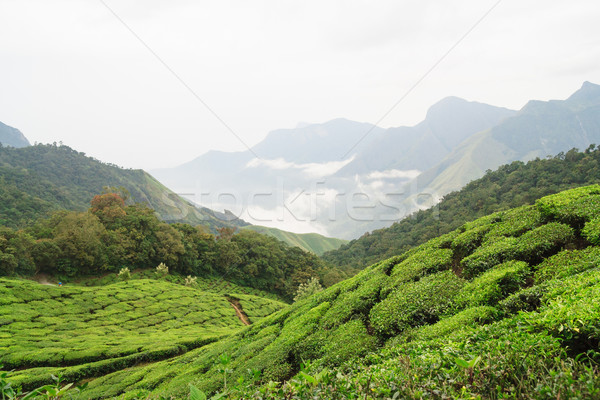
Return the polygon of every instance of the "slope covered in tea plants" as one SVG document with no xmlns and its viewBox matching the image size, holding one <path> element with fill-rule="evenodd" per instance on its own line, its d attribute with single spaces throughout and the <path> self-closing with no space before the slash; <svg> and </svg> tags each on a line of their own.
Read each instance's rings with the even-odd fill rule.
<svg viewBox="0 0 600 400">
<path fill-rule="evenodd" d="M 419 211 L 395 223 L 389 227 L 367 233 L 336 250 L 328 251 L 321 257 L 327 262 L 337 266 L 346 271 L 360 270 L 369 265 L 400 254 L 429 240 L 457 229 L 465 223 L 492 213 L 534 203 L 539 198 L 565 190 L 600 182 L 600 149 L 592 145 L 585 151 L 570 150 L 566 154 L 561 153 L 552 158 L 536 159 L 525 163 L 517 161 L 504 165 L 493 171 L 488 171 L 484 176 L 469 183 L 460 190 L 447 194 L 435 207 Z"/>
<path fill-rule="evenodd" d="M 115 396 L 125 392 L 132 398 L 154 394 L 182 398 L 188 396 L 190 383 L 204 391 L 227 393 L 228 398 L 496 398 L 595 398 L 600 394 L 598 342 L 600 336 L 600 185 L 594 185 L 545 197 L 535 204 L 483 217 L 400 255 L 370 266 L 353 278 L 339 283 L 266 318 L 230 337 L 170 359 L 109 374 L 92 381 L 82 397 L 95 398 Z"/>
<path fill-rule="evenodd" d="M 226 296 L 157 280 L 143 279 L 92 288 L 68 285 L 63 287 L 44 285 L 24 280 L 0 279 L 0 362 L 6 369 L 18 369 L 13 375 L 14 381 L 28 388 L 52 381 L 50 374 L 63 374 L 66 379 L 79 380 L 119 370 L 141 363 L 166 359 L 213 342 L 234 332 L 243 326 Z M 251 322 L 286 306 L 280 302 L 250 295 L 235 295 Z"/>
</svg>

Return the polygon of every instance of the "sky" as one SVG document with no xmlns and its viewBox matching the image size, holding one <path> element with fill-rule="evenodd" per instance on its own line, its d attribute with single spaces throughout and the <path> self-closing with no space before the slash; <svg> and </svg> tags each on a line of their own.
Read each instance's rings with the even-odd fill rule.
<svg viewBox="0 0 600 400">
<path fill-rule="evenodd" d="M 98 159 L 129 168 L 148 169 L 177 166 L 210 150 L 243 151 L 261 141 L 271 130 L 296 127 L 300 122 L 317 123 L 341 117 L 386 127 L 416 124 L 423 119 L 429 106 L 449 95 L 519 110 L 529 100 L 565 99 L 587 80 L 600 84 L 600 3 L 596 0 L 550 0 L 366 1 L 348 0 L 326 1 L 271 1 L 45 0 L 1 0 L 0 5 L 0 121 L 20 129 L 32 143 L 61 142 Z"/>
</svg>

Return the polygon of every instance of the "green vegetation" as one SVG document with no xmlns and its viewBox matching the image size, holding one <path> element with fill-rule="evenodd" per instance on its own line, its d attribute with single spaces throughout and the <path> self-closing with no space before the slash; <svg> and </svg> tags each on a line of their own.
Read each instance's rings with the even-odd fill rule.
<svg viewBox="0 0 600 400">
<path fill-rule="evenodd" d="M 172 274 L 185 276 L 220 277 L 241 286 L 250 287 L 273 294 L 288 301 L 292 300 L 300 284 L 312 277 L 316 277 L 327 286 L 343 279 L 344 275 L 324 263 L 315 255 L 295 247 L 291 248 L 277 239 L 245 229 L 236 235 L 233 228 L 219 228 L 217 237 L 202 230 L 182 223 L 168 224 L 159 220 L 153 210 L 141 204 L 126 205 L 124 200 L 116 193 L 107 193 L 93 197 L 88 212 L 56 211 L 50 218 L 39 220 L 27 229 L 17 231 L 7 228 L 0 228 L 0 275 L 32 276 L 37 273 L 55 276 L 64 281 L 71 281 L 79 278 L 121 272 L 119 276 L 124 280 L 129 279 L 133 270 L 156 266 L 155 275 L 164 279 Z"/>
<path fill-rule="evenodd" d="M 368 398 L 595 398 L 600 396 L 599 354 L 600 330 L 600 271 L 596 263 L 598 248 L 582 237 L 581 222 L 594 220 L 594 209 L 566 218 L 564 210 L 600 189 L 595 185 L 544 198 L 533 206 L 511 210 L 464 224 L 458 229 L 400 255 L 368 267 L 355 276 L 270 315 L 218 341 L 147 364 L 96 374 L 81 398 L 111 397 L 125 393 L 125 398 L 156 396 L 187 397 L 191 385 L 204 394 L 222 393 L 224 398 L 326 398 L 345 399 Z M 528 228 L 507 226 L 526 211 L 544 216 L 524 223 Z M 486 266 L 465 270 L 464 266 L 479 253 Z M 255 313 L 252 302 L 234 295 L 248 315 Z M 503 240 L 509 241 L 498 248 L 490 245 Z M 133 279 L 119 287 L 141 282 Z"/>
<path fill-rule="evenodd" d="M 91 288 L 76 286 L 49 286 L 23 280 L 0 279 L 0 346 L 1 351 L 0 361 L 6 368 L 19 370 L 12 374 L 11 381 L 28 389 L 51 381 L 51 374 L 61 374 L 66 380 L 79 380 L 122 369 L 139 363 L 165 359 L 205 345 L 231 333 L 243 326 L 225 296 L 177 285 L 161 280 L 142 279 Z M 239 295 L 247 313 L 257 320 L 285 307 L 284 303 L 248 295 Z"/>
<path fill-rule="evenodd" d="M 320 284 L 318 278 L 313 277 L 306 282 L 299 285 L 295 296 L 293 301 L 298 301 L 317 293 L 323 290 L 323 288 Z"/>
<path fill-rule="evenodd" d="M 140 170 L 123 169 L 115 165 L 103 163 L 63 145 L 38 145 L 20 148 L 0 147 L 0 225 L 15 228 L 21 228 L 30 224 L 54 211 L 61 210 L 74 210 L 83 211 L 88 208 L 90 199 L 106 187 L 119 188 L 131 196 L 131 200 L 145 204 L 154 210 L 163 221 L 178 222 L 207 226 L 215 233 L 217 228 L 247 225 L 243 221 L 232 219 L 230 215 L 221 214 L 205 208 L 198 208 L 169 190 L 144 171 Z"/>
<path fill-rule="evenodd" d="M 249 225 L 242 228 L 252 230 L 256 232 L 275 237 L 289 245 L 298 247 L 305 251 L 311 252 L 319 256 L 328 251 L 337 249 L 342 245 L 348 243 L 348 240 L 326 237 L 316 233 L 299 234 L 280 230 L 275 228 L 253 225 Z"/>
<path fill-rule="evenodd" d="M 460 190 L 446 195 L 438 205 L 430 209 L 417 212 L 387 228 L 367 233 L 336 250 L 325 253 L 322 257 L 325 261 L 340 267 L 349 273 L 355 272 L 366 266 L 404 252 L 440 235 L 453 231 L 469 221 L 497 212 L 533 203 L 541 197 L 580 186 L 594 184 L 600 181 L 600 150 L 593 145 L 583 152 L 579 152 L 575 149 L 552 158 L 538 159 L 525 163 L 517 161 L 486 173 L 482 178 L 472 181 Z M 511 223 L 505 225 L 502 229 L 513 229 L 515 236 L 529 229 L 531 224 L 535 225 L 537 217 L 546 210 L 542 207 L 528 215 L 531 208 L 515 217 Z M 478 238 L 483 232 L 473 232 L 468 251 L 479 245 Z M 574 209 L 593 207 L 598 202 L 594 199 L 589 199 L 590 204 L 573 204 Z M 596 228 L 592 228 L 594 222 L 589 222 L 588 231 L 592 241 L 594 233 L 600 231 Z M 573 228 L 579 229 L 581 220 Z M 590 221 L 594 219 L 595 213 L 590 215 Z M 570 222 L 559 218 L 558 222 Z"/>
</svg>

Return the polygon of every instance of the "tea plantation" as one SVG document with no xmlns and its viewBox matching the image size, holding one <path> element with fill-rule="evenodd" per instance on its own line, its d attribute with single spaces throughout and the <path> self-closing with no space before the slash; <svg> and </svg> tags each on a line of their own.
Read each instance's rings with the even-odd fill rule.
<svg viewBox="0 0 600 400">
<path fill-rule="evenodd" d="M 111 315 L 110 304 L 90 312 L 85 289 L 42 289 L 31 285 L 31 291 L 16 291 L 14 281 L 4 281 L 8 306 L 14 308 L 4 321 L 5 364 L 17 369 L 12 379 L 26 383 L 47 374 L 53 356 L 74 381 L 86 376 L 96 376 L 78 398 L 191 398 L 272 399 L 600 399 L 600 228 L 600 185 L 592 185 L 545 197 L 531 205 L 482 217 L 418 247 L 364 269 L 360 274 L 241 328 L 219 295 L 207 310 L 191 300 L 185 307 L 173 308 L 200 323 L 201 315 L 213 314 L 214 320 L 203 320 L 201 332 L 171 314 L 171 308 L 155 305 L 151 316 L 132 305 L 145 299 L 135 294 L 153 287 L 146 280 L 107 286 L 99 304 L 120 295 L 119 310 Z M 127 349 L 142 353 L 163 350 L 161 355 L 78 376 L 76 368 L 96 368 L 97 363 L 128 357 Z M 61 334 L 61 324 L 50 324 L 60 311 L 63 319 L 70 306 L 78 310 L 69 321 L 70 335 Z M 241 295 L 238 300 L 249 310 L 265 308 L 261 300 Z M 61 353 L 49 345 L 62 340 L 76 351 Z M 103 335 L 85 322 L 98 323 L 102 315 Z M 92 348 L 105 359 L 85 357 Z M 189 298 L 214 295 L 196 293 L 189 289 Z M 72 358 L 84 366 L 65 366 Z M 150 340 L 147 329 L 160 331 Z M 59 309 L 56 302 L 65 300 L 66 304 Z M 187 299 L 188 289 L 177 298 Z M 41 302 L 41 291 L 50 297 Z M 129 311 L 137 317 L 124 319 Z M 89 343 L 78 338 L 88 335 Z M 68 304 L 77 295 L 79 301 Z"/>
<path fill-rule="evenodd" d="M 217 340 L 234 332 L 243 326 L 226 296 L 153 279 L 142 279 L 91 288 L 67 285 L 62 287 L 41 285 L 33 281 L 0 279 L 0 364 L 9 369 L 18 369 L 12 375 L 15 382 L 29 388 L 51 382 L 51 374 L 63 374 L 65 379 L 78 380 L 100 375 L 144 362 L 166 359 Z M 249 295 L 235 295 L 244 311 L 251 321 L 285 307 L 285 303 Z"/>
</svg>

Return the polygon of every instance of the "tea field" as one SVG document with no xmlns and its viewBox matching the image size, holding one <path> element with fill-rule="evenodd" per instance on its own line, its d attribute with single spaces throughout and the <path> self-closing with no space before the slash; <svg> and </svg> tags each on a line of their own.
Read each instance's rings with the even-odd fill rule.
<svg viewBox="0 0 600 400">
<path fill-rule="evenodd" d="M 235 332 L 244 326 L 224 295 L 178 285 L 163 280 L 141 279 L 104 286 L 86 287 L 72 285 L 58 286 L 43 285 L 27 280 L 0 279 L 0 363 L 7 369 L 17 369 L 12 375 L 14 382 L 28 388 L 52 381 L 50 374 L 63 374 L 65 379 L 78 380 L 101 375 L 138 364 L 166 359 L 205 345 Z M 286 306 L 280 302 L 248 295 L 234 295 L 251 322 Z"/>
<path fill-rule="evenodd" d="M 535 204 L 493 214 L 465 224 L 458 229 L 402 254 L 368 267 L 356 276 L 285 308 L 225 338 L 171 358 L 106 374 L 92 381 L 80 398 L 187 398 L 190 394 L 190 384 L 207 394 L 230 399 L 401 399 L 596 399 L 600 394 L 600 186 L 594 185 L 542 198 Z"/>
<path fill-rule="evenodd" d="M 238 285 L 220 276 L 215 276 L 208 275 L 206 276 L 196 276 L 196 282 L 194 287 L 203 291 L 220 294 L 232 294 L 251 295 L 279 301 L 284 301 L 275 294 L 262 290 L 250 287 Z M 117 274 L 113 273 L 102 276 L 82 278 L 75 281 L 75 284 L 85 286 L 102 286 L 118 282 L 119 280 Z M 150 268 L 131 271 L 131 280 L 142 279 L 156 279 L 157 276 L 155 268 Z M 165 281 L 177 284 L 184 284 L 185 276 L 175 273 L 162 277 Z"/>
</svg>

